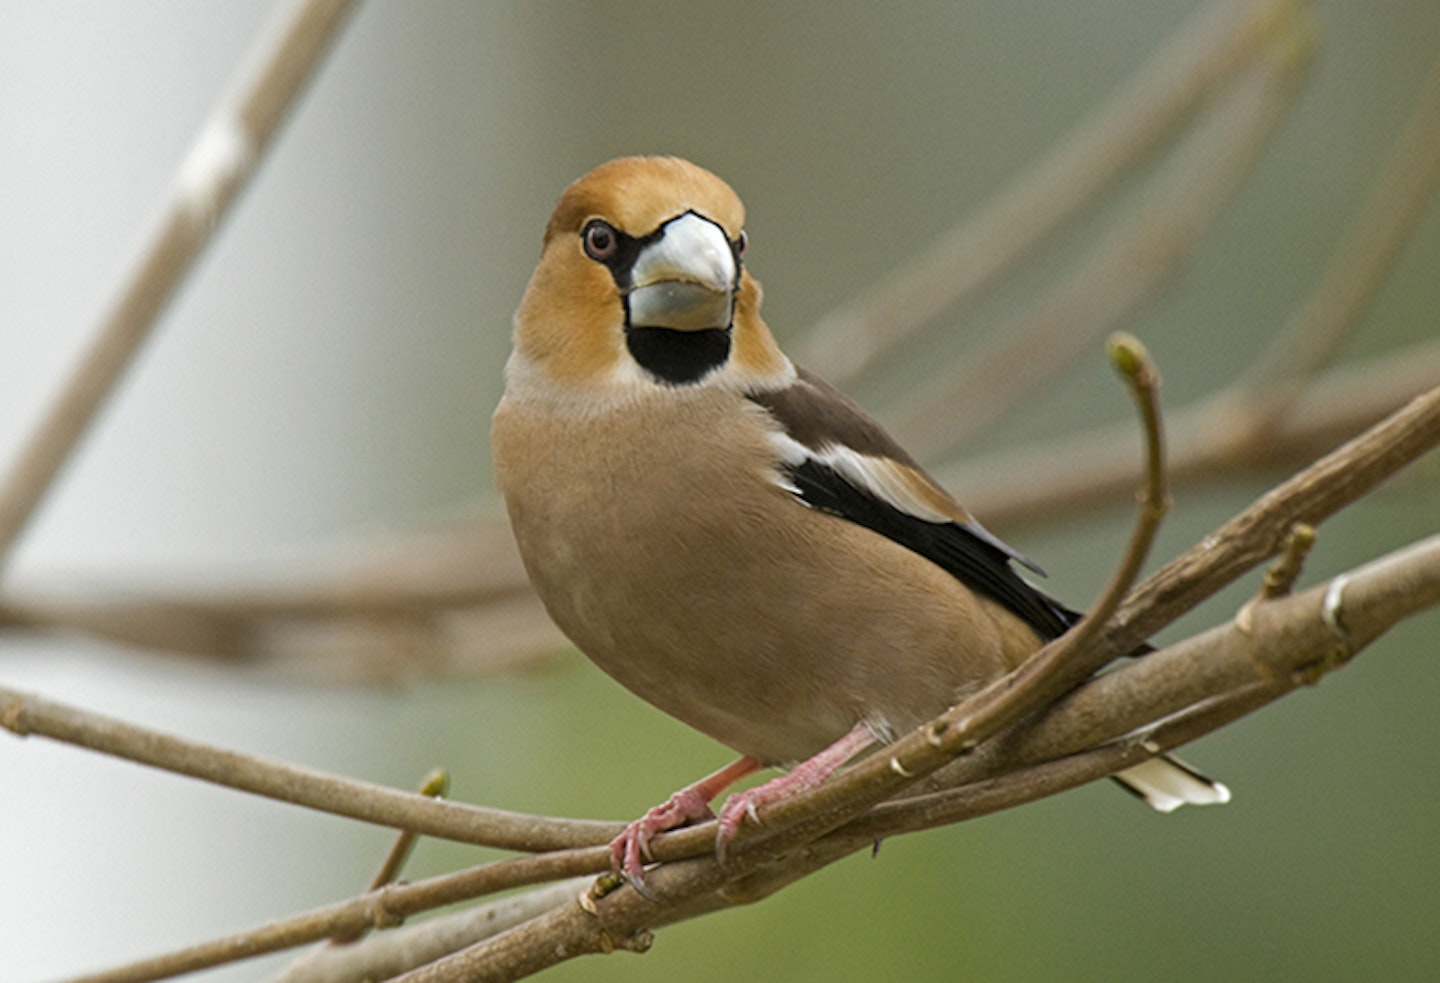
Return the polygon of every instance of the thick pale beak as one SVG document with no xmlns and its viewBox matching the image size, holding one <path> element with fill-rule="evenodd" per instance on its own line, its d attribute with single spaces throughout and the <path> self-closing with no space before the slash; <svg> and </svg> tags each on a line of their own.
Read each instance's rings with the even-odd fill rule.
<svg viewBox="0 0 1440 983">
<path fill-rule="evenodd" d="M 737 274 L 736 261 L 730 244 L 719 226 L 690 212 L 666 223 L 662 235 L 639 254 L 631 268 L 631 286 L 627 297 L 630 328 L 665 328 L 685 332 L 730 327 Z"/>
</svg>

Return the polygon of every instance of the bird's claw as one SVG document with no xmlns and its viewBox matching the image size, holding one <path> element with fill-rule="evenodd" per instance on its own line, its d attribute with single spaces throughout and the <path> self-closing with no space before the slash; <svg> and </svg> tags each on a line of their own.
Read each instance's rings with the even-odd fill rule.
<svg viewBox="0 0 1440 983">
<path fill-rule="evenodd" d="M 759 806 L 768 804 L 783 796 L 783 792 L 768 791 L 769 783 L 745 791 L 733 794 L 726 799 L 718 817 L 715 850 L 717 860 L 723 864 L 730 843 L 736 836 L 744 820 L 748 818 L 756 825 L 764 825 L 758 811 Z"/>
<path fill-rule="evenodd" d="M 694 821 L 714 818 L 707 801 L 692 787 L 675 793 L 664 803 L 648 810 L 642 817 L 631 823 L 610 844 L 612 866 L 632 884 L 641 895 L 655 901 L 655 896 L 644 883 L 644 864 L 652 859 L 651 842 L 655 836 Z"/>
</svg>

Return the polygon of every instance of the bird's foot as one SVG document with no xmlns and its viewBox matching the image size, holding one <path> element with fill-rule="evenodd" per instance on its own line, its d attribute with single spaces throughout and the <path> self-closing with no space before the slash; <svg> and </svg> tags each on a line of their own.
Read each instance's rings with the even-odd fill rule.
<svg viewBox="0 0 1440 983">
<path fill-rule="evenodd" d="M 740 759 L 699 781 L 676 792 L 664 803 L 650 809 L 639 819 L 631 823 L 610 845 L 613 868 L 620 873 L 643 895 L 653 898 L 644 881 L 644 863 L 651 858 L 650 843 L 655 836 L 694 821 L 714 818 L 708 803 L 726 788 L 762 767 L 757 759 L 748 756 Z"/>
<path fill-rule="evenodd" d="M 761 806 L 770 805 L 791 795 L 814 786 L 818 781 L 806 779 L 797 779 L 792 771 L 754 788 L 732 794 L 726 800 L 718 817 L 716 839 L 716 856 L 723 862 L 728 845 L 734 838 L 747 817 L 756 825 L 763 825 L 758 811 Z"/>
<path fill-rule="evenodd" d="M 648 893 L 644 887 L 644 863 L 651 859 L 650 844 L 654 836 L 698 820 L 714 818 L 707 801 L 697 786 L 690 786 L 676 792 L 664 803 L 648 810 L 642 817 L 631 823 L 610 844 L 613 866 L 643 893 Z"/>
<path fill-rule="evenodd" d="M 795 766 L 790 771 L 754 788 L 733 794 L 726 799 L 718 818 L 716 841 L 716 857 L 723 862 L 728 844 L 733 840 L 747 816 L 757 825 L 763 824 L 758 809 L 819 785 L 835 771 L 858 753 L 876 742 L 876 735 L 866 724 L 859 724 L 830 746 Z"/>
</svg>

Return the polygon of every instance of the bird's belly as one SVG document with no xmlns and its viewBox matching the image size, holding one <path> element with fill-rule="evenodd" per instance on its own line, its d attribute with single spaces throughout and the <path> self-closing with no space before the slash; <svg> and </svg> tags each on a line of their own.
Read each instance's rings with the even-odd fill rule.
<svg viewBox="0 0 1440 983">
<path fill-rule="evenodd" d="M 502 407 L 494 428 L 497 468 L 522 556 L 537 590 L 556 624 L 602 669 L 642 698 L 737 750 L 773 763 L 804 759 L 864 720 L 884 729 L 912 727 L 1005 670 L 1005 660 L 991 611 L 936 565 L 860 526 L 804 507 L 777 483 L 764 433 L 717 425 L 702 413 L 674 414 L 663 438 L 622 417 L 546 428 L 546 452 L 536 455 L 526 414 Z"/>
</svg>

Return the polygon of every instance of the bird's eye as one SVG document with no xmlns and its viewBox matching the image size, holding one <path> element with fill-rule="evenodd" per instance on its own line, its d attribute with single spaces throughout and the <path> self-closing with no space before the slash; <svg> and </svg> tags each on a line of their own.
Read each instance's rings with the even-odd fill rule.
<svg viewBox="0 0 1440 983">
<path fill-rule="evenodd" d="M 601 220 L 596 219 L 587 224 L 581 234 L 587 255 L 594 260 L 601 262 L 608 260 L 615 254 L 618 243 L 618 235 L 613 227 Z"/>
<path fill-rule="evenodd" d="M 735 242 L 735 250 L 737 257 L 744 257 L 748 243 L 748 237 L 746 232 L 742 230 L 737 238 Z"/>
</svg>

